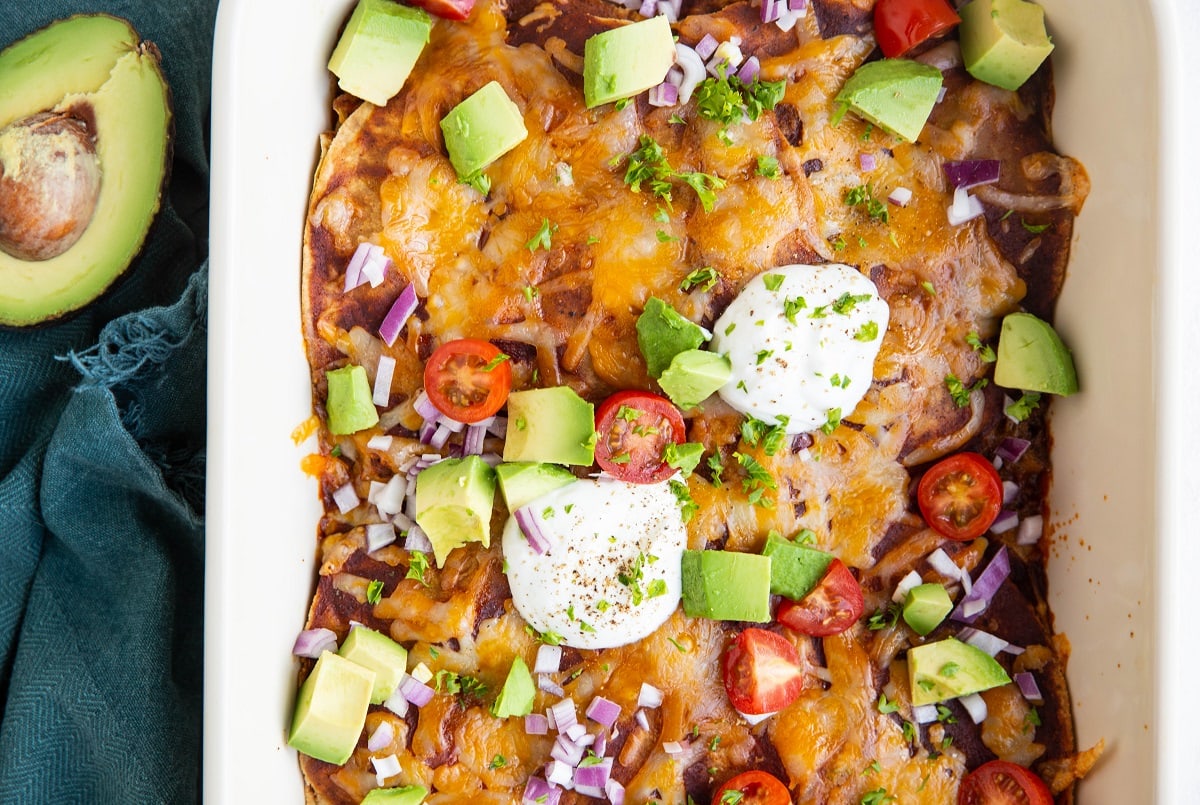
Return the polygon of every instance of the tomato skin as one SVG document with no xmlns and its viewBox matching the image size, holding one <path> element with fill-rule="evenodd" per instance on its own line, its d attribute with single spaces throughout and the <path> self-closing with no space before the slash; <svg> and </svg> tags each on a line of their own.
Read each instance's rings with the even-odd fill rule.
<svg viewBox="0 0 1200 805">
<path fill-rule="evenodd" d="M 475 423 L 495 414 L 504 404 L 511 388 L 512 374 L 510 362 L 501 350 L 489 342 L 476 339 L 457 339 L 443 344 L 434 351 L 424 368 L 424 384 L 426 393 L 435 407 L 449 418 L 466 423 Z M 488 364 L 502 357 L 506 358 L 487 369 Z"/>
<path fill-rule="evenodd" d="M 636 483 L 653 483 L 665 480 L 675 473 L 675 469 L 662 460 L 663 452 L 668 442 L 683 443 L 686 437 L 686 429 L 681 413 L 669 400 L 651 392 L 631 390 L 614 393 L 597 408 L 596 417 L 597 440 L 595 458 L 601 469 L 620 480 Z"/>
<path fill-rule="evenodd" d="M 475 0 L 407 0 L 412 5 L 422 8 L 432 14 L 443 18 L 462 21 L 468 18 L 475 4 Z"/>
<path fill-rule="evenodd" d="M 900 56 L 919 44 L 957 25 L 960 21 L 959 16 L 946 0 L 878 0 L 874 12 L 874 24 L 877 41 L 884 55 L 889 58 Z"/>
<path fill-rule="evenodd" d="M 711 801 L 715 805 L 721 805 L 723 797 L 729 792 L 736 792 L 742 795 L 738 801 L 739 805 L 791 805 L 792 800 L 786 786 L 777 778 L 766 772 L 757 769 L 740 773 L 724 783 L 714 794 Z"/>
<path fill-rule="evenodd" d="M 967 541 L 983 535 L 995 520 L 1000 511 L 1003 498 L 1002 482 L 994 466 L 981 454 L 963 451 L 943 459 L 926 471 L 919 482 L 917 494 L 918 505 L 927 523 L 940 534 L 953 540 Z"/>
<path fill-rule="evenodd" d="M 825 637 L 841 633 L 858 621 L 864 611 L 864 597 L 859 583 L 841 560 L 835 558 L 831 562 L 825 574 L 815 587 L 799 601 L 783 599 L 776 613 L 776 620 L 788 628 L 799 633 L 816 637 Z"/>
<path fill-rule="evenodd" d="M 1053 796 L 1045 782 L 1029 769 L 1008 761 L 993 760 L 978 767 L 965 778 L 959 788 L 958 805 L 1038 805 L 1053 805 Z"/>
<path fill-rule="evenodd" d="M 791 704 L 800 694 L 804 687 L 804 679 L 800 656 L 794 645 L 781 635 L 759 628 L 751 627 L 742 631 L 726 650 L 723 660 L 723 681 L 730 702 L 740 712 L 751 715 L 773 713 Z"/>
</svg>

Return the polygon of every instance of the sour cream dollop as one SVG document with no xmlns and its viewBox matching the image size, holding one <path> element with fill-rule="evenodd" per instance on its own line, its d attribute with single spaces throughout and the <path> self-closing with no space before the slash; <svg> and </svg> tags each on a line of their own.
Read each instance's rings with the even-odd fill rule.
<svg viewBox="0 0 1200 805">
<path fill-rule="evenodd" d="M 502 544 L 513 602 L 519 614 L 538 631 L 558 633 L 566 645 L 589 650 L 623 645 L 647 637 L 672 615 L 681 597 L 681 559 L 688 539 L 676 498 L 667 483 L 633 484 L 603 476 L 580 480 L 539 497 L 529 505 L 538 515 L 551 547 L 542 554 L 535 552 L 512 516 L 503 528 Z"/>
<path fill-rule="evenodd" d="M 771 269 L 753 277 L 716 322 L 710 350 L 728 355 L 732 365 L 731 379 L 717 392 L 734 409 L 772 425 L 786 421 L 785 430 L 792 434 L 810 431 L 849 415 L 871 386 L 874 362 L 889 321 L 889 309 L 871 280 L 852 267 L 842 264 L 790 265 Z"/>
</svg>

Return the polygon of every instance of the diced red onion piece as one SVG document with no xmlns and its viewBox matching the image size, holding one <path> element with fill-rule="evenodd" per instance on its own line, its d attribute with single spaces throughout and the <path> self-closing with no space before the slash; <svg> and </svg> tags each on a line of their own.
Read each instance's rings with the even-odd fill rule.
<svg viewBox="0 0 1200 805">
<path fill-rule="evenodd" d="M 794 11 L 806 11 L 808 6 L 808 0 L 788 0 L 788 9 Z"/>
<path fill-rule="evenodd" d="M 522 803 L 530 805 L 557 805 L 561 796 L 561 790 L 552 787 L 550 783 L 540 777 L 529 777 L 522 796 Z"/>
<path fill-rule="evenodd" d="M 432 700 L 435 692 L 433 688 L 421 682 L 411 675 L 405 675 L 400 684 L 401 695 L 412 704 L 421 708 Z"/>
<path fill-rule="evenodd" d="M 1008 645 L 1007 641 L 993 634 L 969 627 L 964 627 L 957 635 L 958 639 L 969 644 L 994 657 Z"/>
<path fill-rule="evenodd" d="M 611 777 L 612 758 L 603 758 L 600 762 L 589 765 L 582 765 L 575 769 L 574 776 L 575 791 L 587 796 L 600 797 L 604 796 L 604 786 Z"/>
<path fill-rule="evenodd" d="M 866 152 L 859 153 L 860 168 L 864 171 L 873 171 L 876 167 L 876 159 L 874 154 Z"/>
<path fill-rule="evenodd" d="M 355 509 L 361 502 L 354 487 L 353 482 L 349 482 L 333 492 L 333 499 L 341 514 L 346 514 Z"/>
<path fill-rule="evenodd" d="M 617 703 L 600 696 L 596 696 L 589 703 L 585 713 L 586 717 L 608 728 L 612 727 L 620 716 L 621 708 Z"/>
<path fill-rule="evenodd" d="M 370 735 L 367 742 L 367 747 L 371 752 L 376 752 L 391 744 L 394 738 L 394 729 L 390 721 L 386 720 L 382 720 L 374 731 Z"/>
<path fill-rule="evenodd" d="M 656 708 L 662 705 L 664 697 L 663 691 L 656 687 L 647 683 L 643 682 L 641 686 L 637 703 L 637 707 Z"/>
<path fill-rule="evenodd" d="M 420 442 L 427 445 L 431 443 L 437 431 L 438 425 L 433 421 L 427 420 L 422 423 L 418 432 L 418 437 Z M 423 468 L 414 466 L 414 470 L 418 471 Z"/>
<path fill-rule="evenodd" d="M 665 753 L 670 756 L 676 756 L 682 754 L 685 749 L 679 741 L 664 741 L 662 745 Z"/>
<path fill-rule="evenodd" d="M 694 50 L 701 59 L 706 60 L 713 55 L 719 44 L 718 40 L 710 34 L 705 34 L 703 38 L 695 45 Z"/>
<path fill-rule="evenodd" d="M 964 160 L 943 163 L 943 168 L 947 178 L 955 189 L 969 189 L 976 186 L 998 182 L 1000 175 L 1000 160 Z"/>
<path fill-rule="evenodd" d="M 948 90 L 946 86 L 944 85 L 939 88 L 935 103 L 940 103 L 944 100 Z"/>
<path fill-rule="evenodd" d="M 995 454 L 1007 463 L 1013 463 L 1019 460 L 1025 453 L 1031 445 L 1030 441 L 1026 439 L 1015 437 L 1007 437 L 1000 442 Z"/>
<path fill-rule="evenodd" d="M 474 425 L 468 425 L 465 430 L 462 445 L 462 451 L 463 455 L 480 455 L 483 451 L 484 444 L 487 431 L 486 427 Z"/>
<path fill-rule="evenodd" d="M 344 292 L 348 292 L 364 282 L 361 271 L 362 266 L 371 251 L 371 243 L 364 242 L 359 244 L 347 265 L 344 284 Z"/>
<path fill-rule="evenodd" d="M 676 42 L 676 63 L 683 72 L 683 77 L 679 85 L 679 103 L 688 103 L 696 87 L 707 76 L 703 58 L 692 47 Z"/>
<path fill-rule="evenodd" d="M 902 207 L 906 207 L 911 201 L 913 194 L 910 189 L 901 186 L 892 190 L 888 197 L 888 201 L 894 205 Z"/>
<path fill-rule="evenodd" d="M 674 23 L 678 22 L 678 13 L 673 4 L 668 0 L 659 0 L 656 4 L 657 15 L 658 14 L 666 17 L 670 23 Z"/>
<path fill-rule="evenodd" d="M 568 738 L 566 735 L 560 734 L 556 739 L 551 751 L 551 757 L 564 763 L 572 767 L 576 766 L 582 759 L 584 754 L 584 749 Z"/>
<path fill-rule="evenodd" d="M 746 60 L 737 73 L 737 77 L 745 84 L 750 84 L 759 77 L 761 69 L 761 65 L 757 56 L 752 56 Z"/>
<path fill-rule="evenodd" d="M 337 651 L 337 640 L 336 633 L 326 628 L 316 628 L 302 631 L 298 634 L 293 646 L 292 655 L 315 659 L 319 657 L 324 650 Z"/>
<path fill-rule="evenodd" d="M 706 68 L 709 74 L 715 77 L 732 75 L 742 63 L 744 56 L 739 46 L 739 41 L 736 37 L 732 38 L 720 44 L 711 58 L 707 61 Z"/>
<path fill-rule="evenodd" d="M 973 693 L 958 698 L 957 701 L 964 707 L 974 724 L 980 724 L 987 718 L 988 710 L 986 703 L 982 697 L 977 693 Z"/>
<path fill-rule="evenodd" d="M 443 426 L 453 433 L 457 433 L 461 432 L 467 427 L 466 423 L 454 419 L 448 416 L 442 414 L 437 417 L 436 421 L 439 426 Z"/>
<path fill-rule="evenodd" d="M 422 419 L 428 421 L 435 420 L 442 414 L 430 399 L 423 388 L 415 397 L 413 403 L 414 410 Z"/>
<path fill-rule="evenodd" d="M 945 552 L 942 548 L 937 548 L 929 554 L 926 558 L 930 566 L 941 575 L 950 579 L 957 579 L 960 574 L 960 568 Z"/>
<path fill-rule="evenodd" d="M 559 732 L 563 732 L 573 724 L 578 723 L 577 714 L 574 701 L 569 698 L 564 698 L 552 705 L 551 709 L 553 713 L 554 721 L 556 728 Z"/>
<path fill-rule="evenodd" d="M 426 553 L 433 553 L 433 547 L 429 538 L 419 525 L 414 525 L 408 529 L 404 545 L 405 549 L 411 552 L 415 551 Z"/>
<path fill-rule="evenodd" d="M 540 517 L 530 506 L 526 505 L 517 509 L 514 513 L 515 520 L 535 553 L 540 555 L 544 554 L 550 549 L 551 545 L 549 538 L 543 529 Z"/>
<path fill-rule="evenodd" d="M 560 732 L 577 745 L 584 746 L 583 740 L 587 733 L 587 729 L 585 725 L 579 722 L 576 722 Z"/>
<path fill-rule="evenodd" d="M 1009 643 L 1007 643 L 1002 650 L 1005 653 L 1016 656 L 1023 654 L 1026 648 Z"/>
<path fill-rule="evenodd" d="M 650 726 L 649 720 L 644 710 L 639 709 L 635 714 L 635 722 L 643 729 L 650 731 Z"/>
<path fill-rule="evenodd" d="M 402 718 L 406 715 L 410 706 L 410 702 L 402 695 L 398 686 L 383 703 L 383 707 Z"/>
<path fill-rule="evenodd" d="M 401 292 L 385 316 L 379 328 L 379 334 L 381 338 L 389 347 L 393 345 L 410 316 L 415 312 L 418 306 L 418 301 L 414 287 L 410 282 Z"/>
<path fill-rule="evenodd" d="M 777 20 L 780 14 L 781 8 L 786 5 L 785 0 L 762 0 L 760 10 L 760 19 L 762 23 L 769 23 Z"/>
<path fill-rule="evenodd" d="M 987 608 L 988 602 L 982 599 L 976 599 L 968 601 L 963 601 L 961 609 L 961 617 L 965 619 L 969 619 L 973 620 Z"/>
<path fill-rule="evenodd" d="M 625 787 L 617 780 L 611 777 L 605 784 L 604 792 L 611 805 L 625 805 Z"/>
<path fill-rule="evenodd" d="M 955 226 L 960 225 L 984 214 L 983 204 L 975 197 L 968 194 L 964 188 L 955 189 L 953 203 L 946 209 L 949 223 Z"/>
<path fill-rule="evenodd" d="M 391 264 L 390 259 L 384 254 L 382 246 L 374 246 L 363 264 L 361 270 L 361 276 L 374 288 L 378 287 L 383 281 L 387 271 Z"/>
<path fill-rule="evenodd" d="M 389 515 L 396 515 L 402 511 L 406 494 L 408 490 L 407 476 L 401 474 L 397 474 L 392 476 L 376 495 L 374 503 L 377 509 L 382 513 Z"/>
<path fill-rule="evenodd" d="M 925 705 L 917 705 L 913 707 L 913 719 L 916 724 L 926 724 L 934 722 L 938 719 L 938 713 L 936 705 L 931 704 Z"/>
<path fill-rule="evenodd" d="M 595 754 L 602 756 L 606 753 L 607 745 L 609 738 L 609 730 L 602 730 L 595 735 L 595 739 L 592 746 Z"/>
<path fill-rule="evenodd" d="M 991 533 L 999 535 L 1018 526 L 1019 522 L 1019 516 L 1015 511 L 1007 510 L 1002 510 L 993 522 L 989 529 Z"/>
<path fill-rule="evenodd" d="M 648 101 L 651 106 L 660 107 L 666 107 L 675 105 L 678 100 L 678 87 L 670 82 L 665 81 L 649 89 Z"/>
<path fill-rule="evenodd" d="M 973 582 L 970 591 L 959 602 L 951 616 L 955 620 L 966 623 L 973 623 L 982 609 L 970 616 L 964 609 L 970 602 L 983 601 L 985 609 L 1010 573 L 1011 567 L 1006 547 L 1001 546 L 985 568 Z"/>
<path fill-rule="evenodd" d="M 550 694 L 561 697 L 566 694 L 564 688 L 558 684 L 551 678 L 543 674 L 538 676 L 537 685 L 539 689 Z"/>
<path fill-rule="evenodd" d="M 560 786 L 570 789 L 574 787 L 573 774 L 573 766 L 558 759 L 553 759 L 547 763 L 544 769 L 547 781 L 553 785 Z"/>
<path fill-rule="evenodd" d="M 372 553 L 382 548 L 392 544 L 396 541 L 396 533 L 394 525 L 390 521 L 385 523 L 369 524 L 366 528 L 366 541 L 367 552 Z"/>
<path fill-rule="evenodd" d="M 1028 701 L 1039 702 L 1043 701 L 1043 696 L 1033 674 L 1027 671 L 1015 673 L 1012 679 L 1017 685 L 1022 694 Z"/>
<path fill-rule="evenodd" d="M 656 0 L 643 0 L 639 8 L 639 14 L 644 17 L 651 17 L 655 15 L 657 10 L 657 4 Z"/>
<path fill-rule="evenodd" d="M 401 767 L 395 753 L 384 757 L 372 757 L 371 761 L 376 773 L 376 781 L 381 788 L 387 779 L 401 773 Z"/>
<path fill-rule="evenodd" d="M 394 526 L 399 530 L 403 532 L 407 532 L 416 526 L 415 522 L 405 514 L 401 513 L 396 513 L 391 519 Z"/>
<path fill-rule="evenodd" d="M 526 734 L 533 735 L 547 735 L 549 730 L 548 719 L 543 713 L 531 713 L 525 716 L 524 726 Z"/>
<path fill-rule="evenodd" d="M 502 438 L 506 435 L 508 421 L 507 417 L 497 415 L 481 421 L 479 424 L 485 425 L 487 431 L 490 435 Z"/>
<path fill-rule="evenodd" d="M 892 597 L 893 601 L 898 602 L 903 602 L 911 589 L 921 584 L 922 580 L 920 574 L 913 569 L 900 580 Z"/>
<path fill-rule="evenodd" d="M 387 355 L 380 355 L 378 362 L 373 389 L 373 401 L 376 406 L 387 407 L 390 400 L 392 380 L 396 364 L 395 359 Z"/>
<path fill-rule="evenodd" d="M 380 452 L 385 452 L 390 449 L 393 441 L 393 436 L 386 434 L 376 434 L 369 439 L 366 445 L 368 449 Z"/>
<path fill-rule="evenodd" d="M 766 720 L 776 714 L 777 711 L 773 711 L 769 713 L 759 714 L 748 714 L 741 711 L 737 711 L 740 716 L 750 725 L 753 726 Z"/>
<path fill-rule="evenodd" d="M 432 447 L 436 449 L 441 449 L 445 446 L 453 432 L 453 430 L 444 423 L 439 422 L 433 434 L 428 443 Z"/>
<path fill-rule="evenodd" d="M 796 9 L 788 8 L 781 11 L 779 18 L 775 22 L 776 26 L 781 30 L 785 32 L 791 31 L 799 20 L 804 17 L 806 13 L 804 9 Z"/>
<path fill-rule="evenodd" d="M 1010 480 L 1004 480 L 1002 483 L 1002 500 L 1005 505 L 1010 504 L 1015 500 L 1020 488 L 1018 484 Z"/>
<path fill-rule="evenodd" d="M 1040 540 L 1043 530 L 1043 516 L 1040 514 L 1036 515 L 1032 515 L 1022 520 L 1018 528 L 1017 540 L 1017 544 L 1022 545 L 1030 545 L 1035 544 Z"/>
<path fill-rule="evenodd" d="M 545 644 L 541 644 L 538 649 L 533 670 L 534 673 L 553 673 L 559 671 L 561 666 L 562 647 Z"/>
</svg>

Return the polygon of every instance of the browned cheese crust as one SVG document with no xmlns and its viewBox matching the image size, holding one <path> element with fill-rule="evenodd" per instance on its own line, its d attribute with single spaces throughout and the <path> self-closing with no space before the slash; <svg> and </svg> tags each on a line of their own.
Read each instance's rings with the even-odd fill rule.
<svg viewBox="0 0 1200 805">
<path fill-rule="evenodd" d="M 924 525 L 909 491 L 929 462 L 963 447 L 991 455 L 1005 435 L 1029 438 L 1033 447 L 1002 474 L 1020 487 L 1013 507 L 1023 516 L 1042 513 L 1050 469 L 1043 407 L 1018 426 L 1003 416 L 1002 390 L 988 384 L 959 408 L 943 382 L 952 373 L 970 387 L 990 370 L 964 338 L 971 331 L 994 344 L 1001 316 L 1021 308 L 1049 318 L 1063 280 L 1073 221 L 1088 191 L 1084 169 L 1053 151 L 1049 123 L 1053 99 L 1048 66 L 1016 94 L 973 81 L 959 65 L 945 69 L 947 90 L 917 143 L 907 144 L 848 115 L 834 128 L 832 99 L 858 64 L 878 56 L 870 30 L 871 0 L 818 0 L 792 33 L 762 23 L 746 2 L 687 2 L 676 32 L 684 43 L 736 36 L 761 59 L 764 79 L 787 81 L 783 102 L 755 121 L 728 127 L 697 117 L 693 105 L 657 110 L 642 97 L 622 108 L 584 109 L 580 74 L 586 36 L 634 17 L 604 0 L 481 0 L 469 23 L 435 22 L 431 40 L 402 93 L 382 108 L 339 97 L 336 129 L 322 151 L 305 230 L 303 276 L 304 327 L 317 415 L 324 419 L 324 370 L 356 362 L 373 378 L 381 353 L 397 359 L 389 404 L 376 428 L 336 439 L 321 428 L 321 454 L 311 461 L 328 512 L 319 527 L 320 572 L 308 624 L 345 635 L 352 620 L 377 628 L 410 648 L 411 662 L 475 676 L 491 691 L 477 696 L 443 694 L 403 718 L 372 705 L 362 740 L 345 767 L 300 759 L 312 802 L 356 803 L 377 784 L 369 757 L 394 752 L 404 772 L 388 784 L 421 783 L 435 790 L 428 803 L 514 803 L 549 756 L 551 738 L 526 735 L 520 719 L 494 719 L 487 708 L 516 654 L 532 666 L 538 643 L 512 608 L 498 544 L 460 548 L 421 581 L 407 577 L 410 554 L 397 544 L 367 555 L 364 526 L 378 519 L 369 505 L 339 515 L 331 493 L 351 480 L 364 500 L 371 480 L 384 481 L 426 448 L 414 438 L 420 420 L 412 406 L 425 358 L 442 342 L 464 336 L 493 340 L 513 357 L 514 388 L 567 384 L 594 402 L 619 388 L 655 388 L 637 346 L 634 321 L 652 294 L 709 327 L 750 277 L 774 265 L 836 261 L 856 266 L 873 280 L 892 311 L 869 394 L 831 433 L 804 434 L 772 457 L 739 441 L 741 416 L 713 398 L 688 415 L 688 437 L 713 454 L 750 453 L 780 481 L 772 507 L 751 504 L 733 465 L 719 485 L 704 468 L 687 481 L 700 511 L 688 524 L 690 547 L 758 551 L 768 533 L 812 529 L 817 546 L 842 558 L 862 583 L 869 613 L 885 607 L 898 580 L 913 569 L 962 593 L 923 560 L 940 546 L 963 568 L 978 570 L 1002 544 L 1008 546 L 1014 574 L 976 625 L 1028 650 L 999 657 L 1009 671 L 1032 670 L 1047 698 L 1035 713 L 1013 685 L 984 693 L 990 714 L 980 729 L 952 702 L 953 721 L 912 728 L 904 655 L 915 636 L 904 623 L 872 631 L 864 620 L 843 635 L 815 640 L 776 627 L 799 647 L 808 683 L 798 703 L 752 728 L 731 709 L 721 683 L 719 656 L 739 625 L 675 615 L 646 641 L 603 651 L 566 650 L 559 682 L 580 703 L 599 693 L 623 706 L 613 775 L 628 787 L 628 803 L 706 801 L 720 784 L 745 768 L 766 768 L 788 784 L 796 803 L 854 803 L 881 786 L 902 802 L 953 802 L 963 774 L 997 755 L 1041 770 L 1066 803 L 1086 762 L 1077 761 L 1065 675 L 1066 641 L 1054 634 L 1046 597 L 1043 545 L 1018 546 L 1013 533 L 951 543 Z M 490 80 L 498 80 L 523 113 L 530 137 L 486 170 L 492 185 L 488 196 L 457 180 L 445 154 L 438 122 L 455 104 Z M 727 181 L 710 213 L 681 185 L 665 223 L 655 216 L 662 201 L 623 184 L 624 160 L 645 133 L 661 144 L 672 166 L 718 175 Z M 957 227 L 948 226 L 945 160 L 1000 158 L 1001 182 L 978 190 L 987 215 Z M 363 240 L 382 245 L 395 265 L 381 285 L 342 293 L 345 265 Z M 915 194 L 885 225 L 844 202 L 846 191 L 869 181 L 878 198 L 902 184 Z M 374 335 L 388 307 L 408 282 L 416 287 L 421 305 L 392 348 Z M 650 680 L 667 694 L 645 730 L 631 718 L 641 682 Z M 721 278 L 712 289 L 681 291 L 682 279 L 702 265 L 715 267 Z M 382 753 L 367 751 L 366 738 L 383 719 L 393 722 L 395 739 Z M 526 247 L 545 217 L 557 226 L 549 250 Z M 755 171 L 758 155 L 775 156 L 783 175 L 769 180 Z M 954 57 L 954 44 L 937 44 L 918 58 L 938 63 Z M 858 154 L 868 149 L 880 158 L 870 175 L 860 170 Z M 367 449 L 370 435 L 393 434 L 388 451 Z M 382 579 L 383 600 L 367 604 L 367 584 Z M 667 756 L 663 741 L 683 742 L 683 758 Z M 881 693 L 900 709 L 879 713 Z M 571 165 L 571 183 L 562 182 L 558 164 Z M 555 699 L 539 691 L 536 709 Z M 947 623 L 928 639 L 954 633 Z"/>
</svg>

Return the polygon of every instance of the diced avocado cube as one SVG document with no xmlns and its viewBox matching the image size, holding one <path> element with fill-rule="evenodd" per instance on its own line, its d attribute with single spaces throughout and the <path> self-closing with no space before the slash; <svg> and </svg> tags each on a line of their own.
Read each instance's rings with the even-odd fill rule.
<svg viewBox="0 0 1200 805">
<path fill-rule="evenodd" d="M 533 679 L 528 667 L 522 658 L 516 657 L 501 689 L 491 709 L 492 714 L 497 717 L 522 716 L 532 713 L 536 690 Z"/>
<path fill-rule="evenodd" d="M 429 39 L 432 23 L 428 14 L 423 10 L 388 0 L 359 0 L 328 62 L 328 69 L 338 77 L 339 87 L 344 91 L 382 107 L 401 89 Z"/>
<path fill-rule="evenodd" d="M 491 81 L 454 107 L 440 122 L 450 160 L 460 180 L 469 182 L 482 169 L 512 149 L 528 136 L 520 110 L 497 81 Z"/>
<path fill-rule="evenodd" d="M 407 670 L 407 653 L 406 649 L 382 633 L 363 626 L 356 626 L 351 630 L 338 651 L 339 655 L 359 665 L 375 672 L 375 682 L 371 697 L 371 703 L 376 704 L 383 703 L 395 690 Z"/>
<path fill-rule="evenodd" d="M 771 558 L 771 577 L 770 592 L 790 599 L 799 601 L 818 584 L 825 574 L 833 558 L 831 554 L 791 541 L 777 534 L 771 534 L 764 545 L 763 555 Z"/>
<path fill-rule="evenodd" d="M 845 84 L 834 102 L 843 109 L 848 108 L 864 119 L 910 142 L 917 140 L 937 100 L 942 84 L 942 73 L 935 67 L 907 59 L 882 59 L 861 65 Z"/>
<path fill-rule="evenodd" d="M 508 399 L 508 417 L 503 458 L 505 462 L 528 461 L 588 466 L 593 463 L 596 437 L 593 405 L 583 399 L 567 385 L 518 391 L 511 393 Z"/>
<path fill-rule="evenodd" d="M 339 766 L 349 759 L 361 735 L 375 681 L 375 672 L 326 650 L 322 654 L 301 686 L 287 743 L 299 752 Z"/>
<path fill-rule="evenodd" d="M 659 378 L 660 385 L 668 397 L 680 408 L 685 409 L 696 406 L 728 382 L 733 370 L 728 357 L 705 350 L 691 349 L 676 354 Z"/>
<path fill-rule="evenodd" d="M 762 555 L 730 551 L 706 550 L 699 551 L 685 550 L 682 561 L 682 600 L 684 612 L 689 616 L 735 621 L 766 622 L 771 620 L 770 601 L 771 558 Z"/>
<path fill-rule="evenodd" d="M 420 805 L 429 794 L 429 790 L 419 785 L 411 785 L 403 787 L 386 789 L 378 788 L 370 790 L 362 801 L 362 805 Z"/>
<path fill-rule="evenodd" d="M 698 349 L 707 339 L 703 329 L 680 314 L 670 305 L 656 297 L 650 297 L 636 323 L 638 345 L 646 361 L 649 374 L 657 380 L 669 366 L 675 356 L 685 351 Z"/>
<path fill-rule="evenodd" d="M 527 461 L 501 463 L 495 469 L 496 474 L 502 496 L 509 511 L 513 512 L 540 496 L 577 480 L 570 471 L 559 465 Z"/>
<path fill-rule="evenodd" d="M 365 369 L 358 365 L 348 365 L 338 369 L 326 371 L 327 389 L 326 409 L 329 432 L 335 435 L 351 434 L 378 424 L 379 416 L 372 399 L 372 392 Z"/>
<path fill-rule="evenodd" d="M 433 545 L 436 566 L 441 567 L 452 550 L 470 542 L 479 542 L 485 547 L 490 546 L 490 527 L 496 482 L 494 471 L 481 457 L 473 455 L 458 459 L 445 459 L 421 471 L 416 478 L 416 521 Z"/>
<path fill-rule="evenodd" d="M 910 648 L 907 655 L 913 705 L 931 704 L 997 687 L 1011 681 L 1004 669 L 995 659 L 976 647 L 953 638 L 946 639 Z"/>
<path fill-rule="evenodd" d="M 934 630 L 952 610 L 953 604 L 944 586 L 938 583 L 919 584 L 908 591 L 902 611 L 902 615 L 907 624 L 920 635 L 925 636 Z"/>
<path fill-rule="evenodd" d="M 1079 390 L 1077 375 L 1071 354 L 1057 333 L 1051 325 L 1028 312 L 1009 313 L 1002 322 L 994 373 L 994 383 L 1006 388 L 1065 395 L 1073 394 Z"/>
<path fill-rule="evenodd" d="M 978 80 L 1009 90 L 1016 90 L 1030 78 L 1054 48 L 1045 28 L 1044 11 L 1038 4 L 1024 0 L 973 0 L 960 9 L 960 43 L 965 69 Z"/>
<path fill-rule="evenodd" d="M 635 95 L 661 83 L 674 63 L 676 54 L 673 36 L 666 16 L 659 15 L 637 22 L 628 24 L 595 34 L 587 39 L 584 46 L 584 91 L 586 107 L 590 108 Z"/>
</svg>

